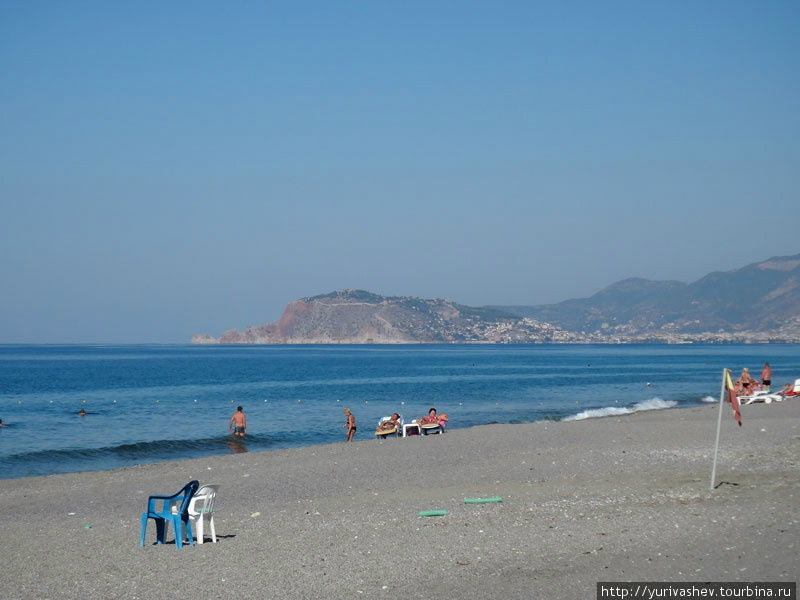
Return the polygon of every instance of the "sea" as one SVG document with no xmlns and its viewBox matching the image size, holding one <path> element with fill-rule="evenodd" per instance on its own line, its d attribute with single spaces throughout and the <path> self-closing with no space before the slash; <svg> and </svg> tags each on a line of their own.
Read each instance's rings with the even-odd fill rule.
<svg viewBox="0 0 800 600">
<path fill-rule="evenodd" d="M 117 468 L 150 463 L 345 441 L 343 408 L 349 407 L 357 420 L 356 440 L 372 439 L 379 419 L 398 411 L 406 422 L 424 416 L 432 406 L 448 416 L 448 430 L 489 424 L 588 419 L 651 410 L 666 410 L 718 402 L 722 368 L 731 368 L 736 375 L 746 366 L 756 377 L 767 360 L 773 368 L 773 388 L 800 377 L 800 345 L 685 345 L 309 345 L 287 346 L 114 345 L 0 345 L 0 459 L 0 479 Z M 227 430 L 230 418 L 240 404 L 246 414 L 248 429 L 245 438 L 232 437 Z"/>
</svg>

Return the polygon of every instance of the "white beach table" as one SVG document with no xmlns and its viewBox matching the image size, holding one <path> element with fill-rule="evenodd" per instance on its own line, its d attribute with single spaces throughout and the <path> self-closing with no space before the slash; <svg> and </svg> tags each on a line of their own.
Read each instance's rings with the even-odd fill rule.
<svg viewBox="0 0 800 600">
<path fill-rule="evenodd" d="M 404 424 L 403 423 L 402 432 L 403 437 L 408 437 L 408 433 L 407 433 L 410 428 L 416 428 L 417 435 L 421 435 L 421 430 L 419 424 L 415 422 L 408 423 Z"/>
</svg>

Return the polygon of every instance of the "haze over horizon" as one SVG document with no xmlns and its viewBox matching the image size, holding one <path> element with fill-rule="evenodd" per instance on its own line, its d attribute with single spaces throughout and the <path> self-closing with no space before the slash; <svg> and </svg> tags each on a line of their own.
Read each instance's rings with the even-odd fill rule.
<svg viewBox="0 0 800 600">
<path fill-rule="evenodd" d="M 800 4 L 791 2 L 605 3 L 406 3 L 400 8 L 384 3 L 266 2 L 120 5 L 89 0 L 81 3 L 2 3 L 0 12 L 0 343 L 97 343 L 188 342 L 191 336 L 276 321 L 288 301 L 350 287 L 389 296 L 445 297 L 466 305 L 534 305 L 587 296 L 628 277 L 692 282 L 712 271 L 727 271 L 772 257 L 798 254 L 797 225 L 800 220 Z"/>
</svg>

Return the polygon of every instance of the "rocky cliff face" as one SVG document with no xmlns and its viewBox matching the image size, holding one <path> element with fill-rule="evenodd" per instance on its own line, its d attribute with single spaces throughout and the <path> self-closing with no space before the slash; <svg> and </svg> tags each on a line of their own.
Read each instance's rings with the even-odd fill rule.
<svg viewBox="0 0 800 600">
<path fill-rule="evenodd" d="M 242 332 L 231 330 L 224 333 L 217 339 L 205 334 L 193 336 L 192 343 L 251 344 L 374 343 L 379 344 L 412 343 L 484 342 L 516 341 L 523 342 L 549 339 L 557 333 L 555 329 L 531 319 L 524 319 L 493 309 L 482 309 L 462 306 L 445 299 L 422 299 L 410 297 L 386 297 L 359 290 L 343 290 L 328 294 L 299 300 L 289 303 L 278 322 L 247 328 Z"/>
</svg>

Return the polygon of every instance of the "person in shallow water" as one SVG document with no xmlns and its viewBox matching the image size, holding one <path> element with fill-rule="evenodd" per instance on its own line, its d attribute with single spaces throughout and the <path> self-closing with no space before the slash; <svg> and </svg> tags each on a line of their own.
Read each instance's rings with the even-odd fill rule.
<svg viewBox="0 0 800 600">
<path fill-rule="evenodd" d="M 236 436 L 244 437 L 246 433 L 246 418 L 242 406 L 238 406 L 236 411 L 231 418 L 229 424 L 229 430 Z"/>
<path fill-rule="evenodd" d="M 77 414 L 80 416 L 84 416 L 86 415 L 86 411 L 84 409 L 80 409 L 79 413 Z"/>
</svg>

